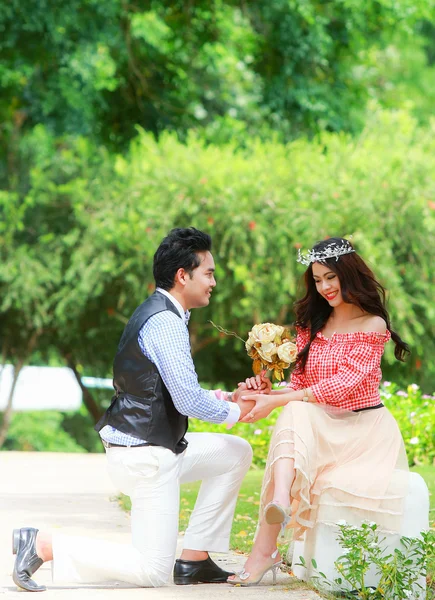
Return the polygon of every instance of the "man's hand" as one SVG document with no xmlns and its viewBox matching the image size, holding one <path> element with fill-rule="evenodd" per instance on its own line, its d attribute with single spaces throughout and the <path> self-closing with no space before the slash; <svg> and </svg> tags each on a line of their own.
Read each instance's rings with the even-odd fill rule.
<svg viewBox="0 0 435 600">
<path fill-rule="evenodd" d="M 237 403 L 241 411 L 240 417 L 239 418 L 239 422 L 243 420 L 244 418 L 250 411 L 255 405 L 254 401 L 249 400 L 250 395 L 255 396 L 256 392 L 252 391 L 248 391 L 245 389 L 238 388 L 233 394 L 232 401 Z M 248 398 L 247 400 L 242 400 L 241 397 L 242 395 Z"/>
<path fill-rule="evenodd" d="M 248 400 L 240 400 L 244 403 L 250 404 L 251 406 L 254 400 L 254 405 L 246 412 L 245 416 L 241 416 L 239 420 L 240 422 L 249 423 L 254 423 L 259 420 L 267 417 L 277 405 L 275 396 L 263 394 L 248 394 L 244 391 L 242 398 L 248 398 Z"/>
</svg>

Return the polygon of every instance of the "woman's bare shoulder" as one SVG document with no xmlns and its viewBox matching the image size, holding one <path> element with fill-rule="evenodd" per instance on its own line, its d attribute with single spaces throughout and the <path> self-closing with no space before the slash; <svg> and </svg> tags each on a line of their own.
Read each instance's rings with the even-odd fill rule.
<svg viewBox="0 0 435 600">
<path fill-rule="evenodd" d="M 365 332 L 374 332 L 378 333 L 385 334 L 387 329 L 387 325 L 385 321 L 382 317 L 375 315 L 367 315 L 364 319 L 361 325 L 362 325 L 361 329 Z"/>
</svg>

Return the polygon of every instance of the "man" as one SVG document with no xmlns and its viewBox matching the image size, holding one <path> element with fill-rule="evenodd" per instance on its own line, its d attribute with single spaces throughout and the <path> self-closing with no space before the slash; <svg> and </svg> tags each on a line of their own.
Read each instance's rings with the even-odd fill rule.
<svg viewBox="0 0 435 600">
<path fill-rule="evenodd" d="M 247 414 L 254 403 L 240 400 L 240 389 L 232 394 L 208 391 L 200 388 L 191 356 L 187 325 L 190 309 L 207 306 L 216 283 L 210 236 L 194 228 L 172 230 L 155 252 L 153 268 L 156 290 L 133 314 L 122 335 L 114 361 L 114 397 L 111 405 L 96 427 L 106 449 L 109 473 L 116 486 L 131 498 L 132 545 L 125 545 L 87 538 L 76 538 L 39 532 L 33 528 L 14 530 L 14 551 L 17 555 L 13 576 L 16 585 L 31 592 L 45 590 L 30 578 L 45 560 L 53 560 L 53 581 L 88 583 L 119 580 L 145 587 L 157 587 L 167 583 L 174 562 L 178 529 L 179 487 L 182 482 L 203 480 L 184 539 L 184 549 L 174 568 L 174 583 L 224 582 L 231 573 L 224 571 L 209 558 L 208 551 L 225 552 L 228 548 L 230 531 L 239 487 L 252 459 L 252 449 L 246 441 L 233 435 L 198 433 L 186 434 L 189 417 L 230 426 Z"/>
</svg>

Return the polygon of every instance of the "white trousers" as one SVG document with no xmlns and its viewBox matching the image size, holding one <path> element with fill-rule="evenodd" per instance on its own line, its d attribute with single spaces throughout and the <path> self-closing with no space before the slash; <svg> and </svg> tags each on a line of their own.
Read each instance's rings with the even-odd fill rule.
<svg viewBox="0 0 435 600">
<path fill-rule="evenodd" d="M 116 487 L 132 499 L 131 522 L 132 544 L 127 545 L 84 537 L 53 535 L 53 582 L 93 583 L 115 580 L 146 587 L 157 587 L 167 583 L 174 563 L 178 530 L 180 483 L 203 480 L 184 538 L 184 549 L 223 552 L 228 550 L 231 527 L 239 488 L 252 460 L 252 449 L 247 441 L 232 435 L 207 433 L 192 433 L 185 435 L 189 445 L 183 454 L 176 455 L 163 447 L 109 448 L 106 453 L 109 474 Z"/>
</svg>

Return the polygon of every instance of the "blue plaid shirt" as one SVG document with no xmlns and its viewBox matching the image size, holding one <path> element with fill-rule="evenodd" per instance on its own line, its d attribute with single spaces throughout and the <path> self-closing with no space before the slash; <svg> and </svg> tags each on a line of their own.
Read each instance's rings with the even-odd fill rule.
<svg viewBox="0 0 435 600">
<path fill-rule="evenodd" d="M 138 337 L 138 342 L 144 355 L 155 364 L 170 394 L 176 409 L 183 415 L 218 424 L 225 423 L 232 424 L 237 421 L 240 411 L 237 405 L 217 398 L 213 391 L 205 390 L 200 387 L 191 354 L 189 335 L 187 325 L 190 315 L 187 310 L 186 314 L 176 299 L 167 292 L 159 288 L 156 290 L 167 296 L 174 304 L 180 312 L 181 319 L 171 311 L 165 310 L 150 317 L 140 330 Z M 123 433 L 107 424 L 100 432 L 101 438 L 111 443 L 129 446 L 139 444 L 145 441 Z"/>
</svg>

